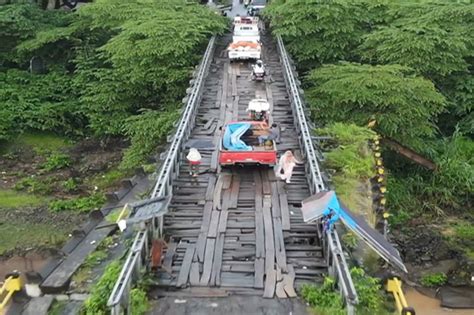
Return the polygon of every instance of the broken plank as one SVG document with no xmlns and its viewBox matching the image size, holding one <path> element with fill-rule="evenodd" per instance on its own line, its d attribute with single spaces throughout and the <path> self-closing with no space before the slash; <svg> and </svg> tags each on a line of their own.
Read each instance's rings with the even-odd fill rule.
<svg viewBox="0 0 474 315">
<path fill-rule="evenodd" d="M 213 239 L 207 239 L 206 246 L 205 257 L 203 271 L 201 276 L 200 283 L 202 285 L 207 285 L 210 279 L 212 269 L 214 252 L 215 243 L 215 239 L 211 238 Z"/>
<path fill-rule="evenodd" d="M 283 183 L 278 183 L 278 186 L 277 186 L 279 194 L 280 202 L 280 208 L 282 220 L 282 228 L 284 231 L 288 231 L 291 229 L 290 222 L 290 216 L 289 212 L 287 194 L 285 188 L 283 187 Z"/>
<path fill-rule="evenodd" d="M 207 233 L 209 229 L 211 219 L 212 209 L 212 203 L 211 201 L 207 201 L 204 206 L 202 217 L 201 232 L 203 232 Z"/>
<path fill-rule="evenodd" d="M 275 292 L 277 297 L 280 298 L 286 298 L 288 297 L 286 293 L 285 292 L 284 287 L 284 283 L 281 281 L 276 283 L 276 288 Z"/>
<path fill-rule="evenodd" d="M 200 232 L 198 239 L 196 243 L 196 253 L 197 259 L 199 262 L 203 262 L 204 260 L 205 249 L 207 236 L 207 231 L 203 232 Z"/>
<path fill-rule="evenodd" d="M 268 172 L 263 171 L 261 172 L 262 180 L 263 195 L 270 195 L 272 192 L 269 179 L 268 176 Z"/>
<path fill-rule="evenodd" d="M 277 218 L 281 217 L 280 202 L 277 186 L 278 185 L 274 182 L 272 182 L 271 185 L 271 191 L 272 197 L 271 195 L 272 201 L 272 216 L 273 218 Z"/>
<path fill-rule="evenodd" d="M 289 297 L 296 297 L 297 295 L 294 289 L 295 272 L 293 267 L 292 265 L 288 265 L 288 274 L 284 275 L 283 274 L 283 279 L 284 287 L 285 291 Z"/>
<path fill-rule="evenodd" d="M 176 287 L 181 287 L 186 285 L 187 284 L 191 266 L 193 255 L 194 257 L 195 247 L 193 246 L 188 246 L 181 266 L 176 285 Z"/>
<path fill-rule="evenodd" d="M 273 268 L 271 271 L 270 269 L 266 275 L 265 285 L 263 297 L 266 298 L 273 298 L 275 292 L 276 280 L 276 272 Z"/>
</svg>

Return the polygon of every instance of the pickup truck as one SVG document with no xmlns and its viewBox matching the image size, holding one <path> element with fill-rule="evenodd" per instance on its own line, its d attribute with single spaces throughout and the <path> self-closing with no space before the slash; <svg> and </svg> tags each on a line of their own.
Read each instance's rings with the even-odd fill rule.
<svg viewBox="0 0 474 315">
<path fill-rule="evenodd" d="M 263 135 L 269 135 L 270 131 L 268 125 L 264 122 L 250 121 L 229 122 L 222 130 L 222 138 L 219 147 L 219 163 L 221 166 L 236 165 L 267 165 L 272 166 L 277 163 L 277 151 L 275 142 L 271 139 L 264 145 L 260 146 L 258 142 L 258 136 Z"/>
<path fill-rule="evenodd" d="M 227 47 L 229 60 L 236 60 L 261 59 L 261 50 L 260 37 L 258 23 L 258 18 L 246 17 L 237 17 L 234 19 L 233 42 Z"/>
</svg>

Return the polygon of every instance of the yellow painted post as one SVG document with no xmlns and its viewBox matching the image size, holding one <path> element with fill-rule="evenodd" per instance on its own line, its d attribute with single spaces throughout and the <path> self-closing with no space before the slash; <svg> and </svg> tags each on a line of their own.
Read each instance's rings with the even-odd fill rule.
<svg viewBox="0 0 474 315">
<path fill-rule="evenodd" d="M 0 289 L 0 311 L 2 311 L 9 302 L 15 292 L 21 291 L 22 285 L 22 281 L 19 273 L 15 273 L 9 276 L 8 276 Z"/>
<path fill-rule="evenodd" d="M 415 310 L 411 307 L 408 306 L 407 302 L 402 289 L 402 284 L 400 280 L 395 277 L 387 280 L 386 289 L 389 293 L 393 294 L 398 313 L 402 315 L 416 315 Z"/>
</svg>

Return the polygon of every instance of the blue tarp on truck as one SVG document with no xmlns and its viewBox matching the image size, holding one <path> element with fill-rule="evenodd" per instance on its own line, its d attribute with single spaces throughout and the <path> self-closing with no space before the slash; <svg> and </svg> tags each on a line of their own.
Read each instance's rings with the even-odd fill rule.
<svg viewBox="0 0 474 315">
<path fill-rule="evenodd" d="M 246 132 L 250 129 L 251 125 L 250 123 L 234 123 L 232 124 L 227 124 L 225 132 L 223 138 L 223 145 L 226 150 L 233 151 L 252 151 L 252 147 L 245 144 L 245 142 L 240 139 L 243 135 Z"/>
</svg>

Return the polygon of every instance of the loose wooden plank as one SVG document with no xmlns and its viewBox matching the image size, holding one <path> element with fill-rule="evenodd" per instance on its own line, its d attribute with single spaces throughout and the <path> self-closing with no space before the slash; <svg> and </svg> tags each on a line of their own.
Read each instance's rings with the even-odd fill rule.
<svg viewBox="0 0 474 315">
<path fill-rule="evenodd" d="M 227 228 L 228 212 L 228 210 L 224 209 L 220 212 L 219 222 L 218 233 L 225 233 Z"/>
<path fill-rule="evenodd" d="M 237 82 L 236 78 L 237 79 L 235 74 L 232 74 L 231 80 L 232 92 L 232 96 L 236 96 L 238 95 L 237 88 Z"/>
<path fill-rule="evenodd" d="M 265 273 L 269 272 L 274 269 L 275 259 L 274 234 L 273 236 L 273 222 L 271 216 L 271 214 L 269 198 L 264 198 L 263 209 L 263 216 L 265 232 Z"/>
<path fill-rule="evenodd" d="M 275 292 L 276 280 L 276 272 L 273 268 L 271 271 L 270 269 L 266 275 L 264 292 L 263 297 L 266 298 L 273 298 Z"/>
<path fill-rule="evenodd" d="M 232 120 L 237 121 L 239 117 L 239 101 L 240 97 L 238 96 L 234 96 L 233 99 L 232 117 Z"/>
<path fill-rule="evenodd" d="M 203 232 L 200 232 L 196 244 L 196 252 L 197 260 L 202 263 L 204 260 L 205 249 L 207 236 L 207 231 Z"/>
<path fill-rule="evenodd" d="M 281 222 L 280 218 L 273 218 L 274 235 L 275 251 L 276 259 L 278 267 L 284 272 L 287 272 L 286 254 L 283 234 Z"/>
<path fill-rule="evenodd" d="M 207 236 L 210 238 L 214 238 L 217 236 L 219 221 L 220 215 L 220 211 L 213 210 L 211 214 L 211 219 Z"/>
<path fill-rule="evenodd" d="M 254 174 L 255 186 L 255 206 L 256 210 L 255 215 L 255 222 L 256 244 L 256 257 L 261 258 L 265 257 L 265 234 L 263 212 L 263 206 L 262 193 L 261 178 L 259 173 L 255 172 Z"/>
<path fill-rule="evenodd" d="M 202 217 L 201 232 L 206 232 L 209 230 L 210 220 L 211 222 L 212 207 L 212 203 L 211 201 L 207 201 L 204 206 Z"/>
<path fill-rule="evenodd" d="M 265 262 L 264 258 L 256 258 L 254 264 L 255 271 L 254 275 L 255 279 L 254 280 L 254 287 L 257 288 L 264 288 L 264 275 L 265 271 L 264 266 L 265 268 Z"/>
<path fill-rule="evenodd" d="M 194 286 L 198 286 L 200 283 L 199 263 L 200 262 L 194 262 L 191 264 L 190 277 L 190 284 Z"/>
<path fill-rule="evenodd" d="M 272 192 L 269 179 L 268 176 L 268 172 L 263 171 L 261 172 L 262 180 L 263 195 L 271 195 Z"/>
<path fill-rule="evenodd" d="M 207 185 L 206 194 L 205 200 L 208 201 L 212 201 L 213 199 L 215 187 L 216 181 L 216 179 L 214 175 L 211 175 L 209 178 L 208 187 Z"/>
<path fill-rule="evenodd" d="M 275 218 L 280 218 L 281 216 L 280 204 L 280 200 L 279 196 L 276 182 L 272 182 L 271 185 L 272 197 L 272 217 Z"/>
<path fill-rule="evenodd" d="M 169 242 L 171 243 L 168 243 L 167 249 L 164 257 L 162 265 L 162 269 L 166 271 L 167 273 L 171 274 L 172 272 L 172 266 L 173 258 L 176 252 L 176 248 L 177 244 L 173 242 Z"/>
<path fill-rule="evenodd" d="M 288 265 L 288 274 L 284 275 L 283 276 L 284 289 L 288 296 L 291 297 L 296 297 L 297 295 L 294 289 L 295 272 L 293 267 L 292 265 Z"/>
<path fill-rule="evenodd" d="M 280 206 L 282 221 L 282 228 L 284 231 L 288 231 L 291 229 L 290 220 L 290 216 L 289 212 L 287 195 L 282 183 L 279 183 L 278 187 L 280 202 Z"/>
<path fill-rule="evenodd" d="M 273 169 L 269 169 L 268 172 L 268 177 L 271 182 L 273 182 L 277 181 L 276 175 L 275 174 L 275 170 Z"/>
<path fill-rule="evenodd" d="M 231 184 L 232 178 L 232 174 L 226 173 L 222 173 L 219 175 L 223 177 L 222 182 L 223 180 L 222 189 L 229 189 Z"/>
<path fill-rule="evenodd" d="M 230 199 L 229 206 L 231 208 L 237 208 L 238 204 L 238 200 L 240 188 L 240 175 L 234 171 L 233 173 L 232 180 L 230 195 Z"/>
<path fill-rule="evenodd" d="M 213 264 L 213 266 L 211 274 L 210 284 L 213 285 L 220 286 L 221 282 L 221 275 L 223 247 L 224 247 L 224 239 L 225 237 L 223 233 L 218 236 L 215 248 Z"/>
<path fill-rule="evenodd" d="M 183 261 L 180 270 L 178 278 L 176 285 L 176 287 L 181 287 L 186 285 L 187 284 L 191 266 L 193 255 L 194 257 L 195 247 L 191 245 L 187 247 Z"/>
<path fill-rule="evenodd" d="M 221 195 L 223 186 L 224 176 L 222 176 L 220 175 L 217 180 L 214 191 L 213 200 L 213 209 L 218 209 L 220 210 L 222 206 L 221 203 Z"/>
<path fill-rule="evenodd" d="M 275 292 L 277 297 L 280 298 L 286 298 L 288 297 L 286 293 L 285 292 L 284 287 L 284 283 L 281 281 L 276 283 L 276 288 Z"/>
<path fill-rule="evenodd" d="M 203 271 L 201 276 L 200 283 L 202 285 L 207 285 L 210 279 L 213 264 L 213 260 L 215 243 L 215 239 L 213 238 L 208 238 L 206 244 L 205 258 L 204 262 Z"/>
</svg>

